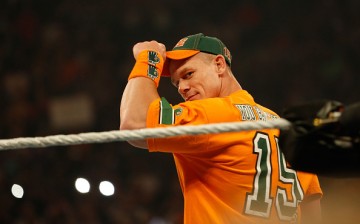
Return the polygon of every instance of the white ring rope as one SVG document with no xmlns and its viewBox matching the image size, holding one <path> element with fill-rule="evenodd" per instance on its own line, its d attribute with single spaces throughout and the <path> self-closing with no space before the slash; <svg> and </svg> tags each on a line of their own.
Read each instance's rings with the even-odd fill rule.
<svg viewBox="0 0 360 224">
<path fill-rule="evenodd" d="M 76 134 L 62 135 L 55 135 L 43 137 L 25 137 L 0 140 L 0 150 L 27 148 L 41 148 L 53 146 L 60 146 L 81 144 L 94 143 L 100 143 L 122 141 L 137 140 L 149 138 L 162 138 L 181 135 L 195 135 L 228 132 L 236 132 L 249 130 L 270 129 L 276 128 L 279 129 L 286 129 L 290 127 L 291 123 L 284 119 L 280 118 L 275 120 L 265 121 L 252 121 L 234 122 L 210 124 L 191 126 L 175 126 L 163 128 L 150 128 L 134 130 L 118 130 L 102 132 L 93 132 Z"/>
</svg>

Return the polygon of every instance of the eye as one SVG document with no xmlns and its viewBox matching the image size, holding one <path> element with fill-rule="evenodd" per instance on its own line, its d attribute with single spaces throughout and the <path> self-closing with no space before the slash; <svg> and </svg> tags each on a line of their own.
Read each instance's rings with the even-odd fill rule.
<svg viewBox="0 0 360 224">
<path fill-rule="evenodd" d="M 191 72 L 187 72 L 184 76 L 184 78 L 188 78 L 192 76 L 193 74 L 192 70 Z"/>
</svg>

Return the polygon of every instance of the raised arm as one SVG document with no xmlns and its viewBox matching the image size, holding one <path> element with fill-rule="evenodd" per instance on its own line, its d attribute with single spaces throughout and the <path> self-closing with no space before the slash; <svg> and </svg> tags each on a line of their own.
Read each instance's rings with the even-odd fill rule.
<svg viewBox="0 0 360 224">
<path fill-rule="evenodd" d="M 120 107 L 120 130 L 126 130 L 146 128 L 146 119 L 149 106 L 155 99 L 160 98 L 157 89 L 158 81 L 161 74 L 163 64 L 166 58 L 166 49 L 164 45 L 155 41 L 147 41 L 135 44 L 133 48 L 133 52 L 136 62 L 132 71 L 129 77 L 129 79 L 122 96 Z M 129 141 L 129 143 L 137 147 L 143 148 L 147 148 L 146 140 L 141 140 L 139 141 Z"/>
</svg>

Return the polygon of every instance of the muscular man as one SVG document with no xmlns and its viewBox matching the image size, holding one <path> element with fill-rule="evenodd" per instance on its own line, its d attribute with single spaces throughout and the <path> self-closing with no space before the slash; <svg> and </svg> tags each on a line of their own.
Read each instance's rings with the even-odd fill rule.
<svg viewBox="0 0 360 224">
<path fill-rule="evenodd" d="M 314 223 L 320 220 L 320 198 L 322 193 L 317 176 L 307 173 L 297 172 L 288 167 L 278 146 L 279 129 L 264 130 L 190 136 L 182 136 L 129 142 L 136 147 L 145 148 L 152 152 L 165 152 L 173 154 L 184 199 L 184 223 L 277 223 L 283 222 L 299 223 L 301 215 Z M 234 76 L 231 69 L 232 58 L 230 52 L 219 39 L 201 34 L 194 34 L 181 39 L 172 50 L 167 52 L 164 45 L 156 41 L 147 41 L 138 43 L 132 48 L 136 61 L 123 94 L 120 109 L 120 129 L 135 129 L 239 121 L 278 119 L 278 114 L 256 103 L 251 95 L 243 89 Z M 172 82 L 185 102 L 173 106 L 164 98 L 160 98 L 157 88 L 161 76 L 170 76 Z"/>
</svg>

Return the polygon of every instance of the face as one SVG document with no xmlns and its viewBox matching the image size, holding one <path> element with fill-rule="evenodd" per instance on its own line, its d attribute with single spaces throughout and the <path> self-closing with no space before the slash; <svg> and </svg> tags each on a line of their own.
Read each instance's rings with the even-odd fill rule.
<svg viewBox="0 0 360 224">
<path fill-rule="evenodd" d="M 185 101 L 189 101 L 203 99 L 207 98 L 218 97 L 220 93 L 222 80 L 217 68 L 214 57 L 208 55 L 203 53 L 199 53 L 187 59 L 181 60 L 172 60 L 169 65 L 170 75 L 171 73 L 171 81 L 176 88 L 177 88 L 179 93 Z"/>
</svg>

